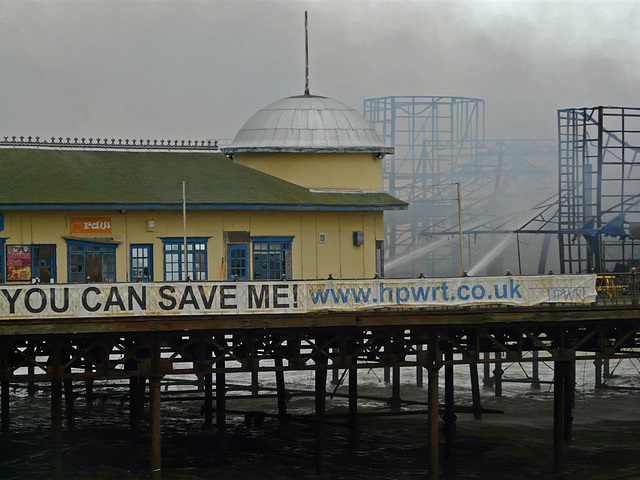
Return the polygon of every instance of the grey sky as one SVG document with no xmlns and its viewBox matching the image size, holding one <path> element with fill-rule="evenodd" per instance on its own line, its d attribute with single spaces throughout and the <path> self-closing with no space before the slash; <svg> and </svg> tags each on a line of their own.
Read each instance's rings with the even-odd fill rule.
<svg viewBox="0 0 640 480">
<path fill-rule="evenodd" d="M 200 139 L 233 137 L 246 119 L 263 106 L 282 97 L 304 93 L 304 10 L 310 14 L 311 93 L 333 97 L 361 111 L 363 98 L 393 95 L 449 95 L 477 97 L 485 100 L 487 138 L 535 138 L 555 136 L 557 108 L 602 105 L 640 106 L 640 28 L 640 1 L 509 1 L 254 1 L 54 1 L 0 0 L 0 135 Z"/>
</svg>

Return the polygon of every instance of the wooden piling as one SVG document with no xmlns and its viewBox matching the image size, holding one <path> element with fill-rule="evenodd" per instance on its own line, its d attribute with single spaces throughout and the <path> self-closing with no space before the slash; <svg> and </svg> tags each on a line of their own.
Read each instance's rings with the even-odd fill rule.
<svg viewBox="0 0 640 480">
<path fill-rule="evenodd" d="M 541 388 L 539 374 L 539 362 L 538 360 L 539 356 L 539 352 L 536 350 L 532 350 L 532 357 L 534 360 L 532 363 L 532 375 L 533 381 L 531 384 L 531 388 L 537 390 Z"/>
<path fill-rule="evenodd" d="M 161 480 L 162 475 L 161 464 L 162 457 L 161 452 L 161 383 L 162 375 L 160 363 L 161 359 L 160 345 L 157 338 L 152 342 L 151 349 L 151 360 L 150 358 L 151 369 L 149 379 L 150 426 L 150 438 L 151 442 L 150 457 L 150 480 Z"/>
<path fill-rule="evenodd" d="M 420 388 L 423 388 L 423 370 L 424 366 L 419 363 L 416 367 L 416 386 Z M 419 358 L 420 354 L 420 353 L 423 349 L 423 345 L 422 344 L 418 344 L 417 346 L 416 344 L 417 355 Z"/>
<path fill-rule="evenodd" d="M 93 403 L 94 396 L 93 389 L 94 380 L 92 379 L 86 379 L 85 382 L 85 402 L 87 410 L 91 410 Z M 90 369 L 86 369 L 87 372 Z"/>
<path fill-rule="evenodd" d="M 595 388 L 597 389 L 602 388 L 602 368 L 603 362 L 601 358 L 596 358 L 593 363 L 594 363 L 595 369 Z"/>
<path fill-rule="evenodd" d="M 327 373 L 326 369 L 321 368 L 315 371 L 315 404 L 316 426 L 316 474 L 323 477 L 325 473 L 325 463 L 324 459 L 325 455 L 326 435 L 326 385 Z M 326 358 L 322 361 L 316 362 L 320 365 L 326 365 Z"/>
<path fill-rule="evenodd" d="M 564 387 L 564 408 L 563 421 L 564 425 L 563 430 L 563 439 L 569 443 L 572 439 L 573 409 L 575 405 L 575 361 L 561 362 L 564 363 L 565 370 Z"/>
<path fill-rule="evenodd" d="M 562 361 L 556 361 L 554 364 L 554 471 L 561 474 L 563 470 L 563 460 L 564 424 L 564 393 L 565 369 Z"/>
<path fill-rule="evenodd" d="M 150 464 L 150 480 L 161 480 L 162 473 L 161 472 L 161 377 L 154 372 L 149 378 L 150 415 L 150 437 L 151 441 Z"/>
<path fill-rule="evenodd" d="M 218 442 L 218 451 L 221 458 L 224 458 L 226 454 L 226 375 L 224 371 L 225 365 L 225 358 L 221 355 L 216 362 L 216 366 L 217 370 L 215 375 L 216 379 L 215 391 L 216 403 L 216 430 Z"/>
<path fill-rule="evenodd" d="M 129 424 L 131 431 L 135 431 L 139 428 L 139 424 L 140 420 L 138 413 L 138 408 L 137 404 L 138 400 L 138 387 L 139 377 L 131 376 L 129 378 L 129 402 L 130 406 L 129 413 Z"/>
<path fill-rule="evenodd" d="M 401 375 L 399 366 L 393 366 L 392 383 L 392 395 L 390 401 L 390 406 L 391 410 L 400 410 L 401 406 L 400 387 Z"/>
<path fill-rule="evenodd" d="M 357 397 L 358 393 L 357 376 L 357 368 L 349 368 L 348 374 L 349 388 L 349 397 L 348 401 L 349 405 L 349 414 L 348 423 L 351 440 L 357 431 L 357 423 L 358 401 Z"/>
<path fill-rule="evenodd" d="M 451 364 L 445 364 L 444 368 L 445 386 L 445 408 L 443 417 L 444 425 L 445 447 L 445 456 L 450 456 L 452 451 L 452 445 L 455 435 L 457 417 L 454 412 L 455 408 L 454 401 L 454 366 Z M 445 361 L 453 361 L 453 352 L 451 348 L 447 348 L 444 352 Z"/>
<path fill-rule="evenodd" d="M 287 410 L 286 388 L 285 379 L 283 368 L 283 358 L 277 354 L 274 360 L 276 369 L 275 374 L 276 380 L 276 384 L 278 408 L 278 417 L 281 423 L 282 422 L 286 421 L 288 417 Z"/>
<path fill-rule="evenodd" d="M 483 364 L 483 388 L 488 389 L 493 388 L 494 384 L 494 380 L 491 374 L 491 363 L 487 362 Z M 486 360 L 490 359 L 490 352 L 484 352 L 483 355 L 484 359 Z"/>
<path fill-rule="evenodd" d="M 53 379 L 51 382 L 51 420 L 52 442 L 52 479 L 57 480 L 62 479 L 63 475 L 62 448 L 63 437 L 62 432 L 62 379 Z"/>
<path fill-rule="evenodd" d="M 204 428 L 211 428 L 213 424 L 213 376 L 210 372 L 202 376 L 203 381 L 204 393 L 203 415 L 204 417 Z"/>
<path fill-rule="evenodd" d="M 473 411 L 474 415 L 474 419 L 478 420 L 482 420 L 482 410 L 480 394 L 479 376 L 478 371 L 478 367 L 477 363 L 469 363 L 472 399 Z"/>
<path fill-rule="evenodd" d="M 502 378 L 504 371 L 502 368 L 502 364 L 497 361 L 501 358 L 501 352 L 496 350 L 495 355 L 496 360 L 494 372 L 494 377 L 495 397 L 502 397 Z"/>
<path fill-rule="evenodd" d="M 438 386 L 438 376 L 439 366 L 428 366 L 428 411 L 429 433 L 429 480 L 438 480 L 439 476 L 439 409 Z"/>
</svg>

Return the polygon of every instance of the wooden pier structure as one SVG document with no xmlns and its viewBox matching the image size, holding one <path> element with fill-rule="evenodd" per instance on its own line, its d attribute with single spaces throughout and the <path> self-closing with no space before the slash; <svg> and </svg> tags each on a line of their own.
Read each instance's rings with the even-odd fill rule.
<svg viewBox="0 0 640 480">
<path fill-rule="evenodd" d="M 329 371 L 343 371 L 348 383 L 348 426 L 357 429 L 358 407 L 358 371 L 383 367 L 393 373 L 390 409 L 400 409 L 400 369 L 408 367 L 426 370 L 428 415 L 428 479 L 439 477 L 440 421 L 444 423 L 442 443 L 449 449 L 456 413 L 453 365 L 469 365 L 473 397 L 472 414 L 481 418 L 478 366 L 495 365 L 495 379 L 500 381 L 501 365 L 508 362 L 536 362 L 543 351 L 545 360 L 554 362 L 554 471 L 562 472 L 564 443 L 571 440 L 576 360 L 603 360 L 640 357 L 640 313 L 637 306 L 635 278 L 629 277 L 627 296 L 600 290 L 595 300 L 587 303 L 558 302 L 527 306 L 499 305 L 460 305 L 437 307 L 358 308 L 299 313 L 144 314 L 138 311 L 125 314 L 91 317 L 59 315 L 55 318 L 14 318 L 9 314 L 0 319 L 0 373 L 3 435 L 11 435 L 9 384 L 50 383 L 53 478 L 63 478 L 62 451 L 64 418 L 68 429 L 74 428 L 73 382 L 86 390 L 86 402 L 91 402 L 93 380 L 128 380 L 131 428 L 139 428 L 146 397 L 150 410 L 149 478 L 161 479 L 161 387 L 164 376 L 197 375 L 202 380 L 204 424 L 217 427 L 217 435 L 224 440 L 227 410 L 234 400 L 227 398 L 226 376 L 238 372 L 275 374 L 279 419 L 287 419 L 285 372 L 300 370 L 315 371 L 315 403 L 317 442 L 316 468 L 318 475 L 324 475 L 326 382 Z M 444 399 L 439 398 L 438 385 L 440 375 L 444 375 Z M 19 298 L 14 289 L 1 300 Z M 278 301 L 278 290 L 273 288 L 273 302 Z M 25 286 L 20 295 L 29 295 L 29 286 Z"/>
</svg>

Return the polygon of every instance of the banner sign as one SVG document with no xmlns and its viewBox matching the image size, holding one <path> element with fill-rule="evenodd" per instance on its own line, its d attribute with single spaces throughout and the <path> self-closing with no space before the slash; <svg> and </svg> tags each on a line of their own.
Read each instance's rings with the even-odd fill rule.
<svg viewBox="0 0 640 480">
<path fill-rule="evenodd" d="M 71 217 L 71 234 L 86 234 L 107 233 L 111 233 L 111 217 Z"/>
<path fill-rule="evenodd" d="M 7 281 L 31 281 L 31 245 L 6 245 L 6 256 L 7 260 L 6 264 L 7 274 Z"/>
<path fill-rule="evenodd" d="M 75 284 L 0 286 L 0 319 L 25 318 L 87 318 L 127 316 L 168 316 L 254 314 L 298 314 L 334 311 L 358 311 L 385 308 L 436 308 L 456 306 L 497 305 L 529 306 L 546 303 L 588 304 L 596 301 L 596 275 L 549 275 L 525 277 L 471 277 L 436 279 L 393 279 L 336 281 L 231 282 L 132 283 L 112 284 Z"/>
</svg>

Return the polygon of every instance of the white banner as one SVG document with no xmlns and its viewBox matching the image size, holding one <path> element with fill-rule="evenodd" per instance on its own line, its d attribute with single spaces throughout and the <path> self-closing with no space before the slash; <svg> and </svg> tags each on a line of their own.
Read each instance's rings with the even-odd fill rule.
<svg viewBox="0 0 640 480">
<path fill-rule="evenodd" d="M 547 276 L 469 277 L 438 279 L 391 279 L 339 281 L 229 282 L 90 284 L 15 285 L 0 285 L 0 319 L 73 318 L 128 316 L 223 315 L 236 314 L 295 313 L 367 310 L 382 308 L 471 306 L 476 305 L 499 305 L 530 306 L 545 303 L 559 303 L 582 304 L 596 302 L 596 275 L 549 275 Z"/>
</svg>

